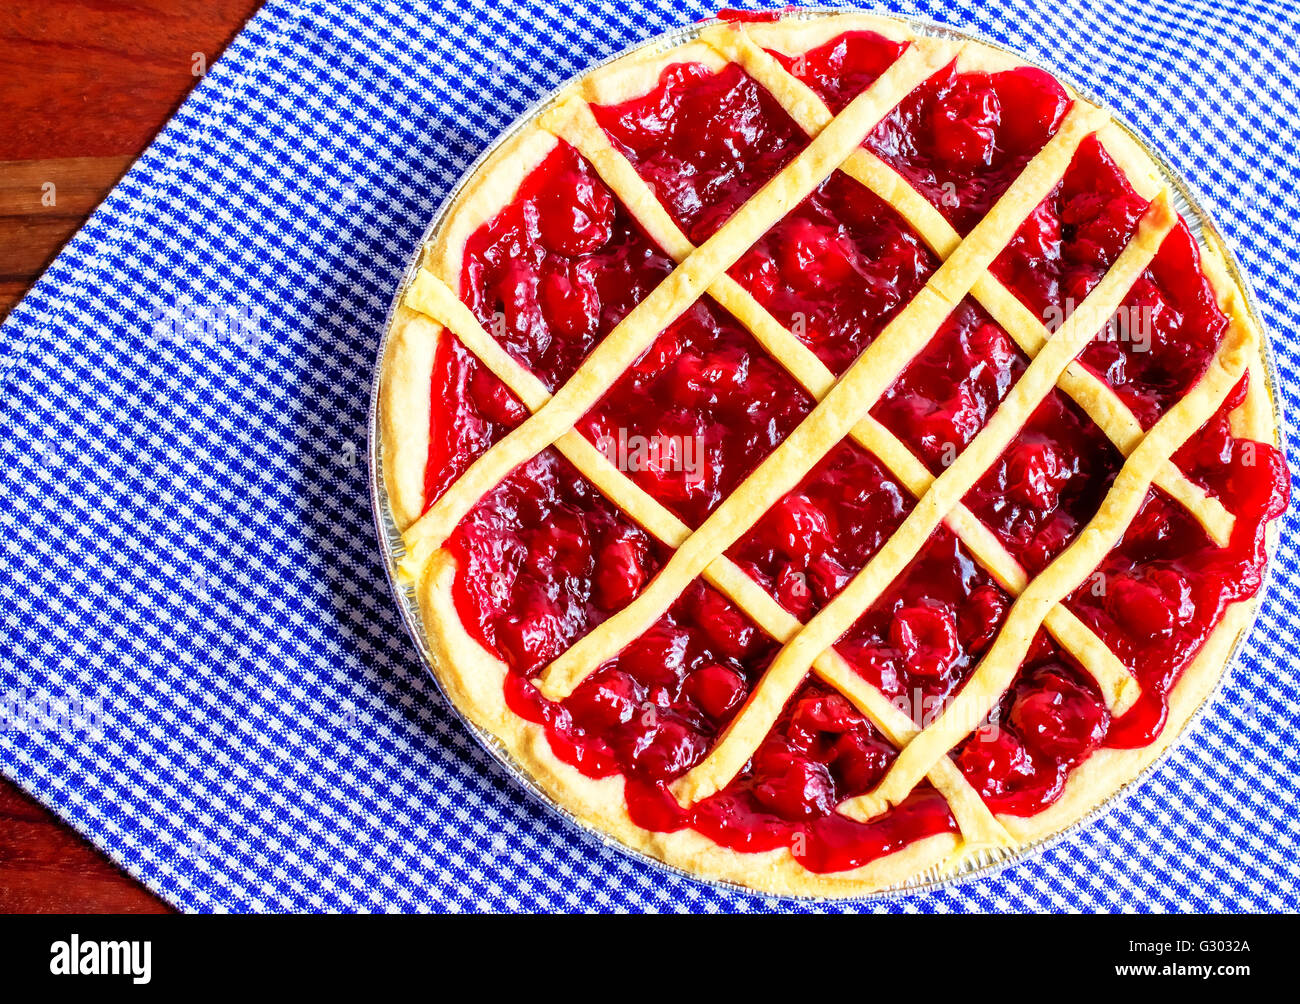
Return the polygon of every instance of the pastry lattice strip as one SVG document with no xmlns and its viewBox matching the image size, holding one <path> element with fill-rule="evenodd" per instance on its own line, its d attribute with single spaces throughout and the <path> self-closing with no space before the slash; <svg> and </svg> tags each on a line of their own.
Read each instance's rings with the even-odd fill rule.
<svg viewBox="0 0 1300 1004">
<path fill-rule="evenodd" d="M 821 97 L 742 31 L 724 24 L 702 31 L 701 40 L 738 65 L 770 93 L 804 132 L 814 136 L 833 115 Z M 897 171 L 866 148 L 859 149 L 841 166 L 841 170 L 893 206 L 940 258 L 946 258 L 961 240 L 959 234 L 934 206 L 919 193 Z M 1058 387 L 1079 405 L 1125 457 L 1142 441 L 1143 430 L 1137 419 L 1111 387 L 1075 360 L 1058 381 Z M 1035 355 L 1052 335 L 1043 322 L 991 273 L 987 272 L 974 284 L 972 295 L 1030 358 Z M 1154 482 L 1187 509 L 1220 546 L 1226 546 L 1235 520 L 1222 503 L 1186 477 L 1171 461 L 1165 461 Z M 1130 178 L 1140 195 L 1149 201 L 1159 194 L 1159 186 L 1136 177 Z M 1103 146 L 1116 142 L 1118 126 L 1111 122 L 1097 134 Z"/>
<path fill-rule="evenodd" d="M 573 98 L 542 118 L 540 125 L 577 149 L 634 215 L 654 240 L 679 262 L 688 257 L 695 249 L 627 159 L 615 149 L 585 102 Z M 824 397 L 835 383 L 835 376 L 814 353 L 765 309 L 738 283 L 724 272 L 707 292 L 746 326 L 773 359 L 785 368 L 816 401 Z M 1047 617 L 1048 630 L 1083 666 L 1089 667 L 1112 710 L 1124 710 L 1136 697 L 1137 685 L 1127 668 L 1094 632 L 1064 606 L 1057 606 Z M 1023 569 L 997 537 L 960 503 L 946 517 L 944 521 L 980 563 L 1012 596 L 1018 595 L 1029 581 Z M 901 440 L 868 414 L 849 431 L 852 438 L 873 455 L 918 499 L 928 491 L 935 477 Z"/>
<path fill-rule="evenodd" d="M 420 271 L 406 297 L 406 305 L 437 320 L 535 413 L 552 397 L 544 385 L 498 344 L 454 293 L 430 272 Z M 664 544 L 676 549 L 692 534 L 688 526 L 637 485 L 588 440 L 573 429 L 555 442 L 555 448 L 612 503 Z M 813 671 L 827 684 L 845 696 L 895 747 L 902 748 L 920 731 L 911 718 L 850 667 L 837 653 L 827 650 L 813 662 Z M 741 609 L 762 630 L 782 645 L 796 634 L 804 625 L 723 554 L 703 570 L 703 577 Z M 951 761 L 943 761 L 928 773 L 933 786 L 946 798 L 965 840 L 971 845 L 988 846 L 1009 843 L 1011 838 Z"/>
<path fill-rule="evenodd" d="M 1089 316 L 1108 316 L 1151 260 L 1174 223 L 1174 214 L 1164 199 L 1158 199 L 1147 211 L 1132 241 L 1086 300 L 1037 355 L 971 443 L 936 480 L 893 535 L 842 590 L 806 626 L 801 633 L 780 652 L 709 756 L 679 780 L 676 790 L 683 800 L 691 803 L 717 790 L 735 775 L 752 753 L 754 735 L 765 735 L 807 671 L 809 652 L 832 643 L 848 630 L 905 569 L 943 519 L 998 458 L 1059 379 L 1066 365 L 1091 341 L 1093 333 L 1086 325 Z M 980 719 L 965 720 L 972 731 Z M 1032 595 L 1033 582 L 1020 596 Z"/>
<path fill-rule="evenodd" d="M 1139 509 L 1163 463 L 1218 410 L 1247 369 L 1254 340 L 1248 326 L 1234 319 L 1232 326 L 1205 374 L 1195 386 L 1157 422 L 1127 459 L 1096 515 L 1078 536 L 1027 588 L 1013 605 L 994 642 L 954 703 L 905 747 L 874 791 L 842 803 L 839 810 L 852 818 L 869 819 L 906 797 L 933 763 L 948 759 L 947 755 L 993 707 L 1010 684 L 1048 610 L 1080 585 L 1122 538 Z"/>
<path fill-rule="evenodd" d="M 789 208 L 819 184 L 899 100 L 936 67 L 919 55 L 911 65 L 896 71 L 900 78 L 892 82 L 883 78 L 877 82 L 878 94 L 865 93 L 857 103 L 865 107 L 857 114 L 864 124 L 844 129 L 851 142 L 836 139 L 838 154 L 826 158 L 819 173 L 805 169 L 803 178 L 797 173 L 798 159 L 750 202 L 761 201 L 765 192 L 769 192 L 769 222 L 753 229 L 750 238 L 733 241 L 742 252 Z M 554 402 L 538 396 L 546 392 L 531 374 L 523 381 L 510 371 L 518 366 L 490 337 L 472 338 L 477 321 L 470 327 L 464 324 L 468 311 L 450 291 L 440 298 L 428 282 L 434 278 L 425 272 L 407 305 L 446 323 L 463 311 L 458 329 L 466 346 L 540 415 Z M 825 680 L 848 697 L 885 736 L 900 747 L 918 730 L 909 718 L 851 670 L 836 653 L 827 653 L 816 668 Z M 935 773 L 934 784 L 949 801 L 966 840 L 975 843 L 1003 843 L 1009 838 L 954 766 L 944 764 Z M 733 567 L 729 582 L 725 571 L 714 580 L 752 619 L 780 640 L 797 632 L 800 623 L 743 573 Z M 554 443 L 610 497 L 618 497 L 620 482 L 625 486 L 623 493 L 640 491 L 628 479 L 607 477 L 615 468 L 570 426 Z M 459 515 L 431 532 L 428 514 L 407 531 L 408 555 L 403 565 L 408 572 L 416 572 L 459 519 Z M 668 514 L 684 533 L 676 533 L 671 525 L 661 527 L 665 541 L 679 543 L 690 531 Z M 791 192 L 783 179 L 793 174 L 803 192 Z M 685 302 L 678 293 L 677 314 L 698 298 L 698 293 Z M 508 464 L 503 475 L 533 454 L 529 453 Z M 615 341 L 627 318 L 602 344 Z M 713 266 L 715 275 L 720 274 L 732 261 Z M 683 267 L 687 268 L 702 257 L 698 251 Z M 654 335 L 672 318 L 654 324 Z M 561 392 L 582 380 L 576 374 Z M 467 479 L 464 475 L 451 491 L 461 489 Z M 481 496 L 466 494 L 470 506 Z M 840 118 L 855 110 L 850 106 Z M 593 403 L 600 393 L 592 391 Z"/>
<path fill-rule="evenodd" d="M 596 347 L 546 405 L 477 458 L 455 483 L 403 534 L 408 552 L 402 569 L 414 576 L 477 502 L 513 470 L 568 432 L 668 325 L 681 316 L 746 249 L 837 168 L 906 94 L 937 68 L 937 53 L 913 46 L 870 87 L 857 96 L 799 155 L 733 214 L 727 222 L 626 315 Z"/>
<path fill-rule="evenodd" d="M 1007 243 L 1030 210 L 1055 186 L 1079 143 L 1107 119 L 1096 109 L 1076 105 L 1057 132 L 956 250 L 936 270 L 926 284 L 890 322 L 795 429 L 703 523 L 632 602 L 557 657 L 539 677 L 543 694 L 555 700 L 566 696 L 588 673 L 650 627 L 712 558 L 726 550 L 846 436 L 933 335 L 986 267 Z M 1009 425 L 1008 404 L 1014 408 L 1018 393 L 1014 387 L 989 422 Z M 1085 314 L 1082 307 L 1065 326 L 1073 329 Z M 952 481 L 952 466 L 934 484 Z"/>
<path fill-rule="evenodd" d="M 650 337 L 686 309 L 710 283 L 701 278 L 711 272 L 716 277 L 730 264 L 719 251 L 727 241 L 724 236 L 743 251 L 751 242 L 738 239 L 738 233 L 752 233 L 755 239 L 766 227 L 753 225 L 768 218 L 772 223 L 783 214 L 782 195 L 792 204 L 798 201 L 835 168 L 834 158 L 828 154 L 856 131 L 861 133 L 855 142 L 845 151 L 845 157 L 853 153 L 861 139 L 910 87 L 900 87 L 900 83 L 908 82 L 899 69 L 900 65 L 906 64 L 908 56 L 918 51 L 919 47 L 914 45 L 875 85 L 857 99 L 829 125 L 799 157 L 742 208 L 715 237 L 687 260 L 647 301 L 643 301 L 640 320 L 640 330 L 634 325 L 626 325 L 632 314 L 623 324 L 633 329 L 630 336 L 626 331 L 621 339 L 616 339 L 617 329 L 602 345 L 613 342 L 626 353 L 630 344 L 636 346 L 637 337 L 650 327 L 654 329 Z M 911 320 L 932 321 L 930 334 L 946 314 L 949 307 L 970 289 L 978 275 L 1001 249 L 1014 231 L 1014 226 L 1008 229 L 1004 221 L 998 221 L 1002 226 L 988 227 L 989 218 L 983 222 L 932 278 L 930 283 L 905 311 Z M 495 479 L 480 477 L 480 481 L 486 483 L 486 488 L 475 492 L 474 478 L 464 477 L 453 489 L 453 493 L 464 486 L 456 503 L 469 511 L 465 503 L 468 498 L 470 506 L 518 463 L 539 451 L 546 446 L 545 437 L 535 433 L 548 431 L 546 421 L 536 422 L 532 442 L 537 442 L 541 445 L 529 451 L 514 451 L 525 454 L 509 465 Z M 418 522 L 408 537 L 414 553 L 422 544 L 426 548 L 440 544 L 445 535 L 459 520 L 459 515 L 445 527 L 439 524 L 439 520 L 430 520 L 426 517 Z M 574 379 L 562 389 L 557 398 L 569 391 L 569 398 L 582 399 L 584 389 L 587 397 L 592 397 L 594 392 L 593 383 L 599 388 L 602 366 L 592 365 L 586 375 L 587 380 Z M 1026 184 L 1025 178 L 1033 174 L 1035 165 L 1032 161 L 1015 185 L 1023 187 L 1043 186 L 1044 177 L 1037 177 Z M 1059 163 L 1053 171 L 1046 172 L 1047 187 L 1041 192 L 1040 198 L 1058 181 L 1068 159 L 1063 163 Z M 1087 131 L 1088 122 L 1075 121 L 1069 149 L 1072 150 Z M 989 247 L 982 247 L 972 239 L 979 235 L 984 238 L 989 229 L 1001 234 L 1001 240 L 984 241 Z M 918 58 L 908 70 L 912 76 L 911 84 L 920 83 L 916 76 L 925 66 Z M 552 408 L 552 414 L 545 417 L 550 419 L 550 427 L 555 427 L 557 417 L 563 418 L 563 408 Z M 616 369 L 608 365 L 612 361 L 605 358 L 603 370 L 613 372 L 608 384 L 621 373 L 621 368 Z M 558 424 L 564 426 L 552 439 L 556 440 L 571 432 L 572 422 Z M 1071 135 L 1070 122 L 1069 118 L 1053 142 L 1058 142 L 1063 134 Z M 443 525 L 447 522 L 448 510 L 454 510 L 458 505 L 448 505 L 441 514 Z M 825 167 L 828 163 L 830 167 L 822 172 L 809 184 L 810 176 L 815 177 L 819 167 Z M 543 415 L 552 402 L 543 403 L 538 414 Z M 683 547 L 688 546 L 699 537 L 698 533 L 683 543 Z M 644 346 L 637 346 L 630 358 L 635 358 Z M 662 308 L 672 316 L 666 317 L 655 312 Z M 736 226 L 737 219 L 744 221 L 749 226 Z M 808 466 L 809 470 L 820 458 L 818 455 Z M 998 206 L 989 215 L 997 218 Z M 841 391 L 840 397 L 848 397 L 847 392 Z M 962 251 L 967 251 L 966 259 L 962 258 Z M 947 283 L 938 283 L 937 279 L 944 279 Z M 747 480 L 741 491 L 750 485 Z M 794 199 L 800 188 L 804 191 Z M 1021 220 L 1011 220 L 1017 226 Z M 578 385 L 576 391 L 570 391 L 574 385 Z M 507 457 L 497 457 L 498 463 Z M 767 506 L 762 506 L 758 514 L 765 510 Z M 574 403 L 566 400 L 571 409 Z M 865 122 L 867 129 L 860 129 Z M 826 139 L 832 135 L 835 140 Z M 881 340 L 888 341 L 883 335 Z M 1082 121 L 1084 115 L 1077 118 Z M 521 435 L 520 439 L 529 439 Z M 499 451 L 508 454 L 508 450 Z M 559 417 L 553 412 L 560 412 Z M 465 485 L 466 480 L 472 483 Z M 606 355 L 613 355 L 612 351 Z M 590 379 L 594 375 L 597 379 Z"/>
</svg>

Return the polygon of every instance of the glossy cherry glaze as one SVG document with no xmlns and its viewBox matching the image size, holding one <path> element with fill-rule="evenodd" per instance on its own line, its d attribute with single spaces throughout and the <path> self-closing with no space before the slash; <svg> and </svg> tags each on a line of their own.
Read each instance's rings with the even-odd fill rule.
<svg viewBox="0 0 1300 1004">
<path fill-rule="evenodd" d="M 1119 310 L 1081 357 L 1082 362 L 1112 387 L 1145 428 L 1149 428 L 1200 380 L 1228 328 L 1228 319 L 1218 305 L 1213 288 L 1201 270 L 1199 250 L 1185 223 L 1180 220 L 1148 267 L 1125 298 Z"/>
<path fill-rule="evenodd" d="M 877 80 L 906 50 L 908 43 L 891 40 L 873 31 L 849 31 L 814 49 L 795 55 L 769 50 L 783 66 L 817 93 L 834 114 L 842 111 L 853 99 Z"/>
<path fill-rule="evenodd" d="M 460 295 L 488 332 L 552 391 L 563 385 L 594 346 L 671 271 L 673 263 L 641 231 L 588 164 L 562 141 L 525 179 L 512 203 L 473 233 L 466 244 Z M 431 505 L 477 456 L 528 415 L 523 405 L 501 382 L 454 339 L 441 339 L 434 363 L 430 454 L 426 472 L 426 500 Z"/>
<path fill-rule="evenodd" d="M 1111 720 L 1094 680 L 1043 631 L 1038 633 L 1011 686 L 986 721 L 955 748 L 952 754 L 959 768 L 994 812 L 1020 816 L 1033 815 L 1060 797 L 1070 772 L 1106 741 Z"/>
<path fill-rule="evenodd" d="M 901 574 L 838 642 L 835 648 L 868 680 L 920 725 L 927 725 L 941 713 L 948 698 L 958 691 L 996 635 L 1011 601 L 950 531 L 943 526 L 935 532 Z"/>
<path fill-rule="evenodd" d="M 869 345 L 894 315 L 916 294 L 937 266 L 937 259 L 892 208 L 847 175 L 836 173 L 829 178 L 757 242 L 731 269 L 729 273 L 789 330 L 817 354 L 830 370 L 840 374 Z"/>
<path fill-rule="evenodd" d="M 1025 220 L 990 269 L 1052 332 L 1082 303 L 1128 244 L 1148 203 L 1137 194 L 1094 135 L 1081 142 L 1060 182 Z"/>
<path fill-rule="evenodd" d="M 912 497 L 872 455 L 847 441 L 830 452 L 792 492 L 781 498 L 727 554 L 794 615 L 805 621 L 834 597 L 898 527 L 914 504 Z"/>
<path fill-rule="evenodd" d="M 959 72 L 952 63 L 917 87 L 871 132 L 864 145 L 897 170 L 964 235 L 979 221 L 1056 131 L 1071 106 L 1067 94 L 1051 76 L 1036 68 L 1020 67 L 998 72 Z M 837 113 L 881 75 L 907 47 L 870 31 L 853 31 L 799 56 L 774 53 L 779 60 L 823 98 L 830 109 Z"/>
<path fill-rule="evenodd" d="M 713 234 L 740 206 L 797 155 L 808 139 L 771 95 L 734 63 L 715 73 L 701 63 L 672 64 L 661 73 L 657 87 L 644 96 L 615 105 L 591 108 L 616 147 L 630 160 L 686 235 L 697 245 Z"/>
<path fill-rule="evenodd" d="M 1266 560 L 1267 525 L 1287 508 L 1291 488 L 1284 457 L 1273 446 L 1231 437 L 1228 415 L 1245 399 L 1248 383 L 1245 377 L 1213 418 L 1174 456 L 1175 463 L 1237 514 L 1228 547 L 1218 547 L 1189 513 L 1158 489 L 1152 489 L 1120 544 L 1069 599 L 1069 606 L 1105 640 L 1143 685 L 1139 702 L 1111 728 L 1108 744 L 1123 747 L 1145 746 L 1160 733 L 1168 712 L 1168 694 L 1218 624 L 1228 604 L 1253 596 L 1261 586 Z"/>
<path fill-rule="evenodd" d="M 467 630 L 507 665 L 506 699 L 516 714 L 543 725 L 554 753 L 592 778 L 623 777 L 630 816 L 649 830 L 695 829 L 724 846 L 753 852 L 788 847 L 813 871 L 854 868 L 927 835 L 956 831 L 945 801 L 927 786 L 868 825 L 835 813 L 838 802 L 876 786 L 895 753 L 845 698 L 807 681 L 736 780 L 689 810 L 677 806 L 668 785 L 706 757 L 776 653 L 777 645 L 721 594 L 697 580 L 655 625 L 558 703 L 543 699 L 530 680 L 557 655 L 636 596 L 669 555 L 549 449 L 481 500 L 447 544 L 459 563 L 453 596 Z M 1232 437 L 1227 415 L 1244 397 L 1244 386 L 1174 459 L 1239 516 L 1231 545 L 1218 549 L 1181 509 L 1154 491 L 1122 544 L 1068 602 L 1139 676 L 1144 697 L 1130 713 L 1112 723 L 1091 679 L 1043 632 L 989 722 L 954 750 L 956 763 L 996 811 L 1032 815 L 1059 797 L 1070 771 L 1100 745 L 1141 746 L 1160 732 L 1171 688 L 1231 602 L 1256 591 L 1264 564 L 1264 525 L 1286 505 L 1287 471 L 1275 449 Z M 460 293 L 484 325 L 552 390 L 672 267 L 574 151 L 561 144 L 527 178 L 514 202 L 469 238 Z M 661 443 L 656 463 L 627 473 L 686 522 L 697 525 L 807 413 L 812 403 L 731 317 L 705 298 L 668 328 L 580 424 L 581 431 L 621 461 L 643 440 Z M 730 273 L 835 372 L 843 372 L 932 273 L 937 261 L 893 210 L 845 176 L 833 175 L 740 259 Z M 694 242 L 704 239 L 806 142 L 786 114 L 739 68 L 669 67 L 649 95 L 595 113 Z M 949 66 L 902 103 L 867 142 L 966 231 L 1058 127 L 1069 104 L 1059 87 L 1037 71 L 957 74 Z M 1011 601 L 944 527 L 835 647 L 856 670 L 925 725 L 966 682 L 993 640 Z M 801 620 L 815 615 L 889 538 L 915 502 L 874 458 L 848 442 L 837 447 L 730 549 L 729 556 Z M 1054 391 L 965 501 L 1032 574 L 1046 565 L 1092 516 L 1121 461 L 1076 406 Z M 1084 142 L 1064 178 L 993 266 L 996 274 L 1046 322 L 1065 318 L 1124 249 L 1145 207 L 1095 141 Z M 938 475 L 986 423 L 1028 363 L 1006 334 L 971 300 L 959 305 L 872 411 Z M 1171 236 L 1129 299 L 1154 308 L 1150 358 L 1099 341 L 1082 356 L 1149 425 L 1197 378 L 1223 335 L 1223 323 L 1182 229 Z M 431 502 L 490 444 L 526 417 L 522 404 L 450 338 L 442 339 L 435 368 L 429 495 Z M 839 110 L 889 66 L 902 47 L 870 33 L 851 33 L 786 64 Z M 698 481 L 678 448 L 693 436 L 702 444 Z"/>
<path fill-rule="evenodd" d="M 812 408 L 814 402 L 735 320 L 708 300 L 700 300 L 668 327 L 579 423 L 577 428 L 649 493 L 690 525 L 698 525 L 786 436 Z"/>
</svg>

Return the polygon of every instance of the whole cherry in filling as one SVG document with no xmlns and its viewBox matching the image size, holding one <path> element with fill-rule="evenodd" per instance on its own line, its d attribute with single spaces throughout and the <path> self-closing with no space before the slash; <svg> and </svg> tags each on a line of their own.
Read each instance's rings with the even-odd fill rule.
<svg viewBox="0 0 1300 1004">
<path fill-rule="evenodd" d="M 644 489 L 689 524 L 698 525 L 780 442 L 813 407 L 813 402 L 745 330 L 726 313 L 706 301 L 699 301 L 667 328 L 580 422 L 577 428 Z"/>
<path fill-rule="evenodd" d="M 914 297 L 938 263 L 916 234 L 893 209 L 859 183 L 837 171 L 763 236 L 732 268 L 729 273 L 833 371 L 840 374 L 862 352 L 900 309 Z"/>
<path fill-rule="evenodd" d="M 1010 337 L 972 300 L 965 297 L 872 409 L 871 414 L 910 447 L 936 475 L 948 467 L 977 434 L 1028 364 Z"/>
<path fill-rule="evenodd" d="M 945 699 L 961 686 L 995 636 L 1010 604 L 1009 598 L 975 562 L 957 538 L 944 526 L 935 532 L 904 571 L 836 644 L 836 650 L 860 673 L 920 725 L 928 724 L 942 711 Z"/>
<path fill-rule="evenodd" d="M 801 620 L 808 619 L 838 593 L 898 527 L 913 504 L 910 496 L 872 455 L 850 443 L 844 443 L 832 450 L 793 491 L 780 500 L 727 552 L 737 564 Z"/>
<path fill-rule="evenodd" d="M 898 171 L 964 235 L 986 214 L 1059 127 L 1071 103 L 1063 88 L 1047 73 L 1028 66 L 992 73 L 959 71 L 952 63 L 908 94 L 868 137 L 865 145 Z"/>
<path fill-rule="evenodd" d="M 953 759 L 993 811 L 1022 816 L 1038 813 L 1061 796 L 1070 771 L 1105 741 L 1111 720 L 1093 680 L 1044 631 L 1039 632 L 1013 683 L 987 721 L 956 747 Z"/>
<path fill-rule="evenodd" d="M 991 271 L 1051 330 L 1055 330 L 1084 301 L 1131 240 L 1148 202 L 1135 192 L 1120 169 L 1095 135 L 1087 137 L 1077 149 L 1061 181 L 1033 211 L 991 265 Z"/>
<path fill-rule="evenodd" d="M 806 144 L 807 138 L 770 93 L 733 62 L 716 72 L 700 63 L 681 63 L 664 68 L 657 87 L 644 96 L 614 105 L 592 107 L 596 118 L 616 146 L 631 161 L 676 222 L 695 244 L 702 243 L 769 179 L 777 174 Z"/>
<path fill-rule="evenodd" d="M 447 544 L 460 566 L 455 598 L 464 622 L 474 628 L 480 640 L 519 673 L 529 675 L 539 671 L 581 636 L 631 600 L 658 569 L 664 556 L 658 544 L 605 499 L 551 448 L 517 469 L 470 511 Z"/>
<path fill-rule="evenodd" d="M 561 141 L 523 181 L 514 200 L 472 234 L 465 245 L 460 295 L 489 333 L 552 391 L 568 379 L 593 347 L 672 270 L 673 264 L 643 233 L 587 163 L 568 145 Z M 522 401 L 449 335 L 439 341 L 434 364 L 429 459 L 426 469 L 426 501 L 432 505 L 487 447 L 528 416 Z"/>
</svg>

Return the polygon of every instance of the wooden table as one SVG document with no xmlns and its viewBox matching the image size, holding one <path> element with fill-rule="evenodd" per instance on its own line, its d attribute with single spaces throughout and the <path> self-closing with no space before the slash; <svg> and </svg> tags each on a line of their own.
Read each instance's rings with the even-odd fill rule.
<svg viewBox="0 0 1300 1004">
<path fill-rule="evenodd" d="M 228 43 L 261 4 L 261 0 L 0 0 L 0 318 L 7 314 L 141 152 Z M 0 912 L 156 912 L 170 909 L 73 832 L 0 777 Z"/>
</svg>

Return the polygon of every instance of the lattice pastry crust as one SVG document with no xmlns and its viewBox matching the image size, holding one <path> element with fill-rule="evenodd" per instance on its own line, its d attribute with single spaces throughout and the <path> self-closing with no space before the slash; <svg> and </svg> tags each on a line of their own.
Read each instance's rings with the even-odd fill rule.
<svg viewBox="0 0 1300 1004">
<path fill-rule="evenodd" d="M 1271 443 L 1277 439 L 1257 329 L 1218 252 L 1211 248 L 1201 261 L 1230 327 L 1202 380 L 1146 432 L 1113 390 L 1075 359 L 1093 333 L 1086 319 L 1113 313 L 1177 222 L 1156 167 L 1124 130 L 1078 95 L 1059 129 L 964 240 L 936 207 L 861 142 L 907 93 L 954 59 L 959 71 L 1000 71 L 1024 64 L 988 46 L 917 36 L 900 21 L 847 13 L 806 20 L 711 26 L 698 39 L 664 53 L 636 52 L 585 77 L 493 155 L 466 185 L 431 244 L 393 324 L 382 371 L 380 420 L 384 483 L 407 550 L 402 569 L 415 581 L 439 680 L 458 710 L 497 738 L 558 805 L 625 844 L 694 874 L 784 894 L 858 895 L 926 875 L 949 873 L 987 848 L 1013 848 L 1063 830 L 1128 782 L 1161 754 L 1211 690 L 1251 612 L 1250 601 L 1234 603 L 1172 690 L 1167 723 L 1154 742 L 1137 749 L 1099 749 L 1072 772 L 1060 797 L 1035 816 L 994 815 L 946 754 L 1004 693 L 1040 626 L 1091 674 L 1111 713 L 1122 714 L 1137 696 L 1138 683 L 1111 649 L 1062 603 L 1118 542 L 1153 483 L 1178 502 L 1221 544 L 1231 532 L 1234 515 L 1175 466 L 1169 458 L 1219 407 L 1245 372 L 1251 375 L 1247 400 L 1231 414 L 1234 435 Z M 513 713 L 503 695 L 507 666 L 468 633 L 451 595 L 456 560 L 442 545 L 473 506 L 516 467 L 552 445 L 611 502 L 674 553 L 634 600 L 559 655 L 535 680 L 542 694 L 557 701 L 658 619 L 699 575 L 784 646 L 712 750 L 671 787 L 680 804 L 690 805 L 722 788 L 740 771 L 809 672 L 843 695 L 901 751 L 878 787 L 839 806 L 849 818 L 870 819 L 926 781 L 946 797 L 960 831 L 927 837 L 851 871 L 812 873 L 787 849 L 741 854 L 692 831 L 652 832 L 631 821 L 619 775 L 595 781 L 555 756 L 542 729 Z M 510 202 L 523 181 L 556 146 L 558 136 L 580 153 L 641 227 L 679 266 L 607 335 L 554 395 L 494 339 L 457 296 L 469 236 Z M 711 299 L 741 323 L 819 405 L 694 532 L 613 465 L 574 425 L 669 323 L 703 296 Z M 740 255 L 836 169 L 892 205 L 942 262 L 924 287 L 839 378 L 726 272 Z M 811 138 L 808 146 L 697 248 L 593 117 L 590 105 L 622 102 L 650 92 L 664 67 L 687 61 L 716 70 L 737 62 Z M 1018 598 L 995 640 L 951 707 L 921 730 L 830 647 L 896 578 L 941 524 L 953 532 L 1006 593 Z M 723 553 L 846 437 L 876 456 L 918 501 L 900 528 L 838 595 L 803 625 Z M 1054 387 L 1073 399 L 1126 459 L 1097 515 L 1064 551 L 1033 579 L 961 501 Z M 1131 241 L 1071 319 L 1053 334 L 988 269 L 1020 224 L 1060 180 L 1081 142 L 1094 133 L 1148 207 Z M 967 294 L 973 296 L 1032 362 L 970 445 L 938 477 L 867 411 Z M 532 416 L 477 458 L 437 501 L 425 508 L 435 349 L 444 338 L 455 338 L 523 401 Z M 771 53 L 797 56 L 855 29 L 910 43 L 900 58 L 837 115 Z"/>
</svg>

